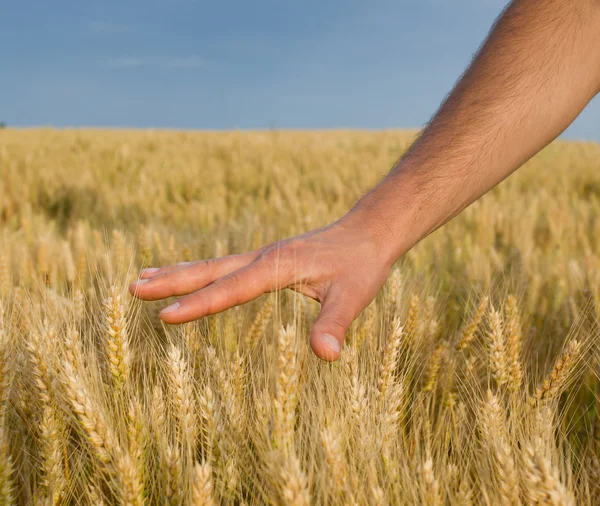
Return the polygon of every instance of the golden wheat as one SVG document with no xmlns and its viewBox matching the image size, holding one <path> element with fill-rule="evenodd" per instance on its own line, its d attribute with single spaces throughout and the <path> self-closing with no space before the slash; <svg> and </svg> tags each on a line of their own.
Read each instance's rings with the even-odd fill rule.
<svg viewBox="0 0 600 506">
<path fill-rule="evenodd" d="M 0 159 L 0 504 L 163 505 L 396 505 L 597 504 L 600 446 L 597 442 L 600 382 L 597 377 L 600 289 L 600 146 L 590 143 L 553 143 L 502 184 L 404 255 L 391 269 L 389 281 L 350 329 L 339 363 L 323 364 L 310 352 L 309 331 L 319 305 L 297 293 L 283 292 L 184 326 L 165 326 L 156 315 L 163 304 L 131 301 L 125 287 L 142 269 L 248 251 L 336 220 L 376 181 L 415 138 L 414 133 L 390 132 L 165 132 L 18 130 L 1 131 Z"/>
</svg>

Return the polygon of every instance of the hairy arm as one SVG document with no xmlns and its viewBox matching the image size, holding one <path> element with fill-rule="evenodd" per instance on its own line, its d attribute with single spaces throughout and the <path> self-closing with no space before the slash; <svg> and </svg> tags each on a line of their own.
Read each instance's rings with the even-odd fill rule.
<svg viewBox="0 0 600 506">
<path fill-rule="evenodd" d="M 507 176 L 563 131 L 600 89 L 600 0 L 514 0 L 501 15 L 470 66 L 417 140 L 383 181 L 361 199 L 343 218 L 328 226 L 247 253 L 160 268 L 146 269 L 130 288 L 132 294 L 148 301 L 181 295 L 177 302 L 161 311 L 160 316 L 166 323 L 183 323 L 245 303 L 269 291 L 290 288 L 321 302 L 321 311 L 311 330 L 311 346 L 317 355 L 326 360 L 336 360 L 340 354 L 346 330 L 362 310 L 370 303 L 386 280 L 393 262 L 420 240 L 451 218 Z"/>
<path fill-rule="evenodd" d="M 510 174 L 565 130 L 587 104 L 600 90 L 600 2 L 596 0 L 514 0 L 502 13 L 472 63 L 412 147 L 380 184 L 359 201 L 347 219 L 365 219 L 379 236 L 385 236 L 390 261 L 394 261 L 421 239 L 446 222 Z"/>
</svg>

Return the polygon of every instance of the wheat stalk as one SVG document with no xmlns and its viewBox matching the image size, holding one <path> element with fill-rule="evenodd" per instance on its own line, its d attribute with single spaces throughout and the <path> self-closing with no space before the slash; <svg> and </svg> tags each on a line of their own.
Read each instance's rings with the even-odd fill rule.
<svg viewBox="0 0 600 506">
<path fill-rule="evenodd" d="M 241 356 L 237 355 L 232 364 L 233 373 L 227 374 L 226 369 L 217 355 L 215 350 L 212 346 L 208 348 L 206 353 L 211 369 L 212 376 L 216 379 L 218 389 L 221 393 L 221 404 L 232 427 L 238 434 L 242 434 L 244 421 L 243 404 L 241 396 L 243 392 L 243 387 L 240 383 L 241 379 L 239 375 L 243 375 L 243 367 L 241 363 Z M 230 376 L 234 377 L 237 375 L 235 388 L 232 382 Z"/>
<path fill-rule="evenodd" d="M 77 374 L 71 363 L 64 361 L 62 378 L 67 391 L 69 401 L 99 461 L 112 471 L 111 475 L 117 485 L 119 493 L 124 504 L 135 506 L 143 504 L 143 486 L 138 475 L 136 466 L 129 454 L 123 451 L 99 404 L 94 401 L 82 377 Z"/>
<path fill-rule="evenodd" d="M 145 460 L 146 443 L 148 438 L 147 429 L 142 411 L 142 405 L 138 399 L 134 399 L 130 401 L 128 411 L 127 428 L 129 448 L 129 454 L 133 462 L 134 472 L 132 479 L 135 483 L 138 483 L 140 488 L 143 488 L 144 479 L 146 475 Z M 140 490 L 140 496 L 143 492 Z"/>
<path fill-rule="evenodd" d="M 271 317 L 274 307 L 274 302 L 270 299 L 265 302 L 257 313 L 247 334 L 247 342 L 251 349 L 255 348 L 262 339 L 267 325 Z"/>
<path fill-rule="evenodd" d="M 439 483 L 435 476 L 433 469 L 433 460 L 428 457 L 422 465 L 421 472 L 423 483 L 423 504 L 430 506 L 442 506 L 442 497 Z"/>
<path fill-rule="evenodd" d="M 10 390 L 11 376 L 11 364 L 8 343 L 9 336 L 7 326 L 5 320 L 5 309 L 2 301 L 0 298 L 0 427 L 3 426 L 6 414 Z"/>
<path fill-rule="evenodd" d="M 167 408 L 165 404 L 163 390 L 159 385 L 155 385 L 153 389 L 151 405 L 152 409 L 151 425 L 155 432 L 159 434 L 167 434 Z"/>
<path fill-rule="evenodd" d="M 284 460 L 279 469 L 279 477 L 282 489 L 282 504 L 286 506 L 310 506 L 310 496 L 306 477 L 302 471 L 299 460 L 293 455 L 289 455 Z"/>
<path fill-rule="evenodd" d="M 194 473 L 192 493 L 192 506 L 214 506 L 215 502 L 213 494 L 212 470 L 209 463 L 199 464 L 197 462 L 194 468 Z"/>
<path fill-rule="evenodd" d="M 500 312 L 492 308 L 489 314 L 489 323 L 490 329 L 488 333 L 489 347 L 489 359 L 492 376 L 498 386 L 504 385 L 508 380 L 508 361 L 506 349 L 506 342 L 502 322 L 502 318 Z"/>
<path fill-rule="evenodd" d="M 9 452 L 9 449 L 7 437 L 4 427 L 0 426 L 0 505 L 12 506 L 13 502 L 13 481 L 12 477 L 13 473 L 13 469 L 12 458 Z"/>
<path fill-rule="evenodd" d="M 553 368 L 549 375 L 544 379 L 541 386 L 537 388 L 535 397 L 537 401 L 543 401 L 548 402 L 555 398 L 562 393 L 568 379 L 581 355 L 583 348 L 581 343 L 577 340 L 573 340 L 568 343 L 566 348 L 558 359 L 557 359 Z"/>
<path fill-rule="evenodd" d="M 425 383 L 423 390 L 425 392 L 429 392 L 435 389 L 437 385 L 438 378 L 442 363 L 443 360 L 448 348 L 447 343 L 444 342 L 436 347 L 430 358 L 427 371 Z"/>
<path fill-rule="evenodd" d="M 0 296 L 7 295 L 9 294 L 12 283 L 11 282 L 10 259 L 7 253 L 0 251 Z"/>
<path fill-rule="evenodd" d="M 525 471 L 524 478 L 526 485 L 525 490 L 527 498 L 527 504 L 550 506 L 575 506 L 576 502 L 572 494 L 565 485 L 561 482 L 558 470 L 552 464 L 548 458 L 544 455 L 542 442 L 539 438 L 535 438 L 533 442 L 531 442 L 525 446 L 523 454 Z"/>
<path fill-rule="evenodd" d="M 40 433 L 42 445 L 42 466 L 44 478 L 44 484 L 46 495 L 49 499 L 52 505 L 59 504 L 62 492 L 66 485 L 62 465 L 62 446 L 63 436 L 61 433 L 61 424 L 53 407 L 46 404 L 40 424 Z"/>
<path fill-rule="evenodd" d="M 358 358 L 355 347 L 348 345 L 342 358 L 347 365 L 347 376 L 349 383 L 349 402 L 352 416 L 355 426 L 359 430 L 361 428 L 364 414 L 367 409 L 367 396 L 366 387 L 361 380 L 359 375 Z"/>
<path fill-rule="evenodd" d="M 34 382 L 37 387 L 39 396 L 43 405 L 49 405 L 54 402 L 53 374 L 50 369 L 51 360 L 48 360 L 48 351 L 51 351 L 56 340 L 56 331 L 46 320 L 41 334 L 35 333 L 30 336 L 30 340 L 25 344 L 29 352 L 29 358 L 32 369 L 32 377 Z"/>
<path fill-rule="evenodd" d="M 520 505 L 519 490 L 519 482 L 516 467 L 512 453 L 507 441 L 508 436 L 506 422 L 506 416 L 497 396 L 488 389 L 486 401 L 481 408 L 481 429 L 483 437 L 483 444 L 490 453 L 495 482 L 497 483 L 497 494 L 499 503 L 514 506 Z"/>
<path fill-rule="evenodd" d="M 177 446 L 167 444 L 163 450 L 162 455 L 163 473 L 166 487 L 165 494 L 168 501 L 171 506 L 179 506 L 184 496 L 184 488 L 182 474 L 183 464 L 180 452 Z"/>
<path fill-rule="evenodd" d="M 522 373 L 521 359 L 522 337 L 516 299 L 512 294 L 507 297 L 505 313 L 506 315 L 506 346 L 509 372 L 508 377 L 508 386 L 510 391 L 514 393 L 520 390 L 522 383 L 523 371 Z"/>
<path fill-rule="evenodd" d="M 483 296 L 474 314 L 468 323 L 463 328 L 460 334 L 456 347 L 457 350 L 464 350 L 469 346 L 475 335 L 482 321 L 488 306 L 489 300 L 488 296 Z"/>
<path fill-rule="evenodd" d="M 212 388 L 208 383 L 199 396 L 199 402 L 200 412 L 203 423 L 201 424 L 203 440 L 203 447 L 205 454 L 210 459 L 214 459 L 214 450 L 218 437 L 218 427 L 220 424 L 215 400 Z M 214 468 L 215 460 L 209 460 L 209 464 Z"/>
<path fill-rule="evenodd" d="M 128 334 L 126 315 L 126 309 L 118 289 L 115 285 L 111 285 L 109 292 L 109 296 L 105 299 L 104 303 L 106 326 L 106 333 L 105 335 L 109 367 L 113 380 L 116 392 L 121 392 L 121 390 L 127 382 L 127 378 L 129 374 L 130 358 Z"/>
<path fill-rule="evenodd" d="M 374 332 L 376 326 L 377 312 L 377 304 L 374 299 L 367 307 L 365 310 L 365 317 L 362 325 L 360 326 L 355 345 L 356 349 L 360 349 L 360 348 L 366 337 L 370 333 Z"/>
<path fill-rule="evenodd" d="M 388 278 L 388 283 L 387 304 L 386 311 L 388 318 L 392 319 L 396 317 L 398 309 L 400 305 L 400 296 L 402 288 L 402 276 L 399 268 L 393 269 Z"/>
<path fill-rule="evenodd" d="M 174 408 L 177 413 L 179 424 L 179 428 L 178 435 L 187 452 L 191 452 L 195 445 L 197 432 L 196 417 L 196 409 L 195 396 L 191 377 L 188 365 L 181 350 L 174 345 L 172 345 L 169 351 L 168 358 L 170 381 Z"/>
<path fill-rule="evenodd" d="M 420 299 L 416 294 L 412 294 L 409 301 L 409 306 L 405 324 L 404 327 L 404 332 L 408 339 L 412 342 L 418 337 L 419 325 Z"/>
<path fill-rule="evenodd" d="M 346 489 L 347 475 L 344 453 L 342 447 L 342 442 L 340 428 L 336 423 L 327 427 L 323 428 L 321 432 L 321 443 L 324 450 L 326 460 L 332 480 L 332 484 L 334 489 L 338 495 L 342 495 Z"/>
<path fill-rule="evenodd" d="M 290 455 L 294 450 L 294 429 L 298 396 L 297 390 L 298 386 L 298 369 L 295 348 L 295 326 L 280 327 L 277 344 L 277 376 L 275 397 L 273 401 L 274 438 L 277 445 Z"/>
<path fill-rule="evenodd" d="M 98 459 L 105 464 L 109 464 L 112 460 L 113 456 L 119 452 L 119 447 L 115 436 L 107 424 L 104 415 L 99 407 L 93 400 L 85 384 L 69 362 L 63 362 L 63 373 L 61 377 L 67 390 L 69 400 L 91 444 Z"/>
<path fill-rule="evenodd" d="M 403 329 L 399 318 L 395 318 L 391 323 L 384 351 L 381 360 L 378 382 L 378 394 L 381 403 L 385 397 L 392 378 L 395 373 L 400 347 L 403 337 Z"/>
<path fill-rule="evenodd" d="M 77 288 L 74 293 L 72 302 L 73 306 L 73 313 L 77 321 L 82 322 L 85 316 L 85 300 L 83 292 L 80 288 Z"/>
</svg>

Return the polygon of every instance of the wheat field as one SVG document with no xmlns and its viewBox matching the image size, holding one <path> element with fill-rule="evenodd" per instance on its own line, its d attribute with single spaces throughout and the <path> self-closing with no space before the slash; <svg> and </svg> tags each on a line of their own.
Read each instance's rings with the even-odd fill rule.
<svg viewBox="0 0 600 506">
<path fill-rule="evenodd" d="M 383 289 L 349 330 L 340 361 L 324 363 L 311 353 L 307 336 L 320 305 L 290 290 L 265 295 L 253 302 L 185 325 L 165 326 L 156 315 L 165 304 L 131 299 L 126 288 L 144 268 L 247 251 L 337 220 L 386 173 L 415 138 L 415 132 L 186 132 L 5 129 L 0 132 L 0 505 L 528 505 L 600 505 L 600 424 L 598 320 L 600 309 L 600 146 L 592 143 L 554 142 L 520 170 L 400 259 Z"/>
</svg>

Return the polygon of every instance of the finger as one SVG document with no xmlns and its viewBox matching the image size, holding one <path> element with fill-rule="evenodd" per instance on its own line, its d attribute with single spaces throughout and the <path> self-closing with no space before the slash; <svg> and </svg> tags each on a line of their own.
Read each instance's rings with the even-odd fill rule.
<svg viewBox="0 0 600 506">
<path fill-rule="evenodd" d="M 358 315 L 362 309 L 353 296 L 351 291 L 342 288 L 334 289 L 332 289 L 326 296 L 322 304 L 321 310 L 311 330 L 310 343 L 315 354 L 320 358 L 327 361 L 334 361 L 339 358 L 344 341 L 346 332 L 354 320 Z"/>
<path fill-rule="evenodd" d="M 188 266 L 193 262 L 180 262 L 173 265 L 163 267 L 159 268 L 147 268 L 143 269 L 140 273 L 140 279 L 147 279 L 159 274 L 163 274 L 167 272 L 171 272 L 177 269 Z"/>
<path fill-rule="evenodd" d="M 182 298 L 174 304 L 160 312 L 160 318 L 167 323 L 184 323 L 246 303 L 267 292 L 287 286 L 288 280 L 275 275 L 273 267 L 269 262 L 257 261 L 249 265 L 218 279 L 209 286 Z"/>
<path fill-rule="evenodd" d="M 159 273 L 132 283 L 129 288 L 131 294 L 141 299 L 148 300 L 156 300 L 174 296 L 184 295 L 203 288 L 217 279 L 249 264 L 257 257 L 255 252 L 238 255 L 232 255 L 216 259 L 202 260 L 185 265 L 175 266 L 164 268 L 164 272 Z"/>
</svg>

